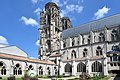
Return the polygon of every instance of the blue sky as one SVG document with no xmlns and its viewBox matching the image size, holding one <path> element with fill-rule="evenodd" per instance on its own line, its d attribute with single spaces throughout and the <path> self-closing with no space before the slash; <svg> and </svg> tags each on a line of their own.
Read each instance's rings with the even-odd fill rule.
<svg viewBox="0 0 120 80">
<path fill-rule="evenodd" d="M 61 14 L 61 16 L 65 16 L 70 17 L 73 26 L 76 27 L 80 25 L 81 24 L 98 19 L 109 16 L 115 14 L 120 13 L 120 0 L 0 0 L 0 44 L 15 45 L 17 46 L 29 54 L 29 57 L 33 57 L 37 58 L 38 50 L 38 45 L 36 44 L 39 36 L 39 30 L 38 32 L 39 24 L 39 13 L 44 7 L 46 3 L 52 1 L 56 3 L 56 4 L 60 6 Z"/>
</svg>

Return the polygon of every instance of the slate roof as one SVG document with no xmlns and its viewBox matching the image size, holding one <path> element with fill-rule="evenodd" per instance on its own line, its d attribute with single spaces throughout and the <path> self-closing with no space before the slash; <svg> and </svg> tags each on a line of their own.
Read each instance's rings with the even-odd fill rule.
<svg viewBox="0 0 120 80">
<path fill-rule="evenodd" d="M 3 47 L 0 47 L 0 53 L 5 53 L 13 55 L 21 56 L 26 57 L 28 57 L 28 54 L 16 46 L 7 46 Z"/>
<path fill-rule="evenodd" d="M 96 20 L 85 24 L 80 25 L 80 26 L 67 29 L 62 32 L 61 37 L 63 38 L 74 37 L 80 35 L 78 34 L 82 34 L 89 33 L 91 31 L 98 31 L 104 29 L 105 27 L 110 28 L 114 27 L 113 26 L 113 25 L 117 25 L 115 26 L 120 25 L 120 14 L 115 14 L 117 15 L 114 15 L 107 17 Z"/>
</svg>

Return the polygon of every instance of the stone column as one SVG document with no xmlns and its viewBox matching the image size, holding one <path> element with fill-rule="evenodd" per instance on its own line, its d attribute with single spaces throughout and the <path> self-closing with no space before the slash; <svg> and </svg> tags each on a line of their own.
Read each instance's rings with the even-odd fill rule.
<svg viewBox="0 0 120 80">
<path fill-rule="evenodd" d="M 74 75 L 75 76 L 77 71 L 76 64 L 74 60 L 72 63 L 72 75 Z"/>
<path fill-rule="evenodd" d="M 107 63 L 107 58 L 105 57 L 103 61 L 103 70 L 104 76 L 107 76 L 108 74 L 108 70 L 107 66 L 108 68 Z"/>
<path fill-rule="evenodd" d="M 89 60 L 86 60 L 86 72 L 89 76 L 91 73 L 91 65 Z"/>
<path fill-rule="evenodd" d="M 62 61 L 60 63 L 60 75 L 64 75 L 62 74 L 66 71 L 64 71 L 64 67 L 65 67 Z"/>
</svg>

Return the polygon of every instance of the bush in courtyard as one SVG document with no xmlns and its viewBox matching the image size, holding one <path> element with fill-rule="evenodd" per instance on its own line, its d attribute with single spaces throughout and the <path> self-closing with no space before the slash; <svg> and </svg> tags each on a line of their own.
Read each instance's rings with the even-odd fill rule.
<svg viewBox="0 0 120 80">
<path fill-rule="evenodd" d="M 10 76 L 12 77 L 8 77 L 8 80 L 15 80 L 15 76 Z"/>
</svg>

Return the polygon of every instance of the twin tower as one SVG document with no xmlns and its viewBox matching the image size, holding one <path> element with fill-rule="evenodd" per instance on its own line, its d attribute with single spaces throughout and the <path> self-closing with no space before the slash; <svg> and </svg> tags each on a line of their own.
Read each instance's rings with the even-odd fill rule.
<svg viewBox="0 0 120 80">
<path fill-rule="evenodd" d="M 40 30 L 40 41 L 39 54 L 39 58 L 40 60 L 44 60 L 48 58 L 52 53 L 53 52 L 56 50 L 59 50 L 61 46 L 60 47 L 61 43 L 60 45 L 60 38 L 61 40 L 60 36 L 63 31 L 64 30 L 72 27 L 70 20 L 68 17 L 61 17 L 60 14 L 60 9 L 55 3 L 51 2 L 47 3 L 45 6 L 45 10 L 40 12 L 40 27 L 39 32 Z"/>
</svg>

